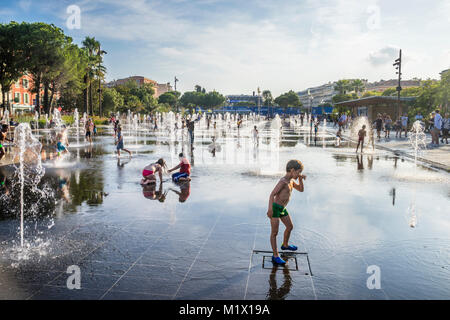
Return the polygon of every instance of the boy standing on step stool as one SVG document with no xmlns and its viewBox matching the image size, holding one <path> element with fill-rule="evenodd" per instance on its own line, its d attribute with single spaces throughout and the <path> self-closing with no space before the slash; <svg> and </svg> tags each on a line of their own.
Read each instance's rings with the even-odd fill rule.
<svg viewBox="0 0 450 320">
<path fill-rule="evenodd" d="M 270 240 L 273 252 L 272 262 L 276 264 L 285 264 L 286 262 L 280 258 L 277 248 L 277 242 L 276 238 L 278 233 L 280 219 L 286 227 L 284 234 L 284 238 L 281 248 L 283 250 L 297 251 L 298 247 L 288 244 L 293 225 L 290 217 L 286 209 L 286 207 L 291 197 L 292 189 L 295 189 L 300 192 L 304 192 L 304 186 L 303 181 L 307 177 L 301 174 L 304 168 L 303 164 L 298 160 L 291 160 L 287 163 L 286 170 L 286 174 L 277 184 L 270 195 L 269 201 L 269 205 L 267 214 L 271 222 L 271 233 Z M 298 184 L 294 181 L 298 180 Z"/>
</svg>

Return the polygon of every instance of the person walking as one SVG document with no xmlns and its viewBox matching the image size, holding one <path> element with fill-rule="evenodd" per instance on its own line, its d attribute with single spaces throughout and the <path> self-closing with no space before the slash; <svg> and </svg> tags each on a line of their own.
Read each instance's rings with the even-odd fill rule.
<svg viewBox="0 0 450 320">
<path fill-rule="evenodd" d="M 444 117 L 442 120 L 442 138 L 441 142 L 444 143 L 444 139 L 446 140 L 446 144 L 448 144 L 448 138 L 450 127 L 450 123 L 449 114 L 447 113 L 445 113 Z"/>
<path fill-rule="evenodd" d="M 432 145 L 436 147 L 440 146 L 439 145 L 439 137 L 442 126 L 442 118 L 440 114 L 440 111 L 437 109 L 435 112 L 434 120 L 433 125 L 434 123 L 434 126 L 432 130 Z"/>
</svg>

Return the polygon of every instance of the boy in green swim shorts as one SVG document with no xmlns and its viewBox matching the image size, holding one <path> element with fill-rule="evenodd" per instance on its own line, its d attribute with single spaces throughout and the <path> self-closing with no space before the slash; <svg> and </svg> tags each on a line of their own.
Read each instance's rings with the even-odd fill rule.
<svg viewBox="0 0 450 320">
<path fill-rule="evenodd" d="M 280 219 L 286 227 L 284 234 L 284 237 L 281 249 L 295 251 L 298 247 L 288 244 L 293 225 L 290 217 L 286 208 L 291 196 L 292 189 L 295 189 L 300 192 L 304 192 L 304 186 L 303 181 L 307 177 L 301 174 L 304 167 L 302 163 L 298 160 L 290 160 L 286 166 L 286 174 L 277 184 L 270 195 L 269 201 L 269 205 L 267 214 L 271 222 L 271 233 L 270 240 L 273 252 L 272 262 L 278 264 L 285 264 L 286 262 L 280 258 L 277 248 L 277 242 L 276 238 L 278 233 Z M 298 180 L 298 184 L 294 181 Z"/>
</svg>

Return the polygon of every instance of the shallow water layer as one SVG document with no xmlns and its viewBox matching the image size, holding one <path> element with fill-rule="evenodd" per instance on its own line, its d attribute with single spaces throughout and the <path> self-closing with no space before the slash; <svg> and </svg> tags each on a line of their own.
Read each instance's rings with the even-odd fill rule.
<svg viewBox="0 0 450 320">
<path fill-rule="evenodd" d="M 55 191 L 47 201 L 25 217 L 25 247 L 20 247 L 19 228 L 20 222 L 14 209 L 18 200 L 13 198 L 2 202 L 2 219 L 0 223 L 0 298 L 7 299 L 364 299 L 450 299 L 450 219 L 448 212 L 450 201 L 449 175 L 398 157 L 386 151 L 367 149 L 364 155 L 356 154 L 352 146 L 345 143 L 337 149 L 333 135 L 319 132 L 317 139 L 305 128 L 284 128 L 281 132 L 267 124 L 260 127 L 259 143 L 255 142 L 249 128 L 196 130 L 194 150 L 190 151 L 187 134 L 176 131 L 125 130 L 125 147 L 134 153 L 131 160 L 125 152 L 117 159 L 111 128 L 107 129 L 90 144 L 85 144 L 81 136 L 78 144 L 69 148 L 70 154 L 59 160 L 46 160 L 43 164 L 47 172 L 40 184 Z M 286 267 L 274 267 L 270 261 L 270 245 L 269 240 L 270 227 L 267 211 L 269 194 L 283 173 L 285 164 L 289 159 L 300 159 L 305 167 L 305 189 L 303 193 L 294 192 L 287 208 L 294 224 L 290 242 L 299 247 L 299 254 L 286 256 Z M 164 176 L 164 183 L 153 189 L 140 185 L 142 167 L 163 156 L 171 168 L 178 164 L 178 154 L 185 151 L 193 166 L 191 183 L 181 185 L 172 183 L 169 175 Z M 81 271 L 81 290 L 68 290 L 66 269 L 72 265 L 79 266 Z M 368 289 L 368 266 L 379 266 L 381 289 Z M 1 175 L 7 189 L 13 181 L 12 169 L 3 167 Z M 26 208 L 37 200 L 30 194 Z M 278 240 L 281 244 L 284 227 L 280 226 Z M 216 150 L 210 145 L 216 136 Z M 75 144 L 76 140 L 71 131 L 70 141 Z M 2 193 L 15 194 L 12 188 Z"/>
</svg>

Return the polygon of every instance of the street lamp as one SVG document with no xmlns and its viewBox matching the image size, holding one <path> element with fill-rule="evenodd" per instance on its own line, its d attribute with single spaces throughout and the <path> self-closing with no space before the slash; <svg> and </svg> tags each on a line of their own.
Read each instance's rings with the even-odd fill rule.
<svg viewBox="0 0 450 320">
<path fill-rule="evenodd" d="M 397 71 L 396 74 L 398 74 L 398 87 L 396 88 L 397 94 L 398 100 L 397 98 L 398 116 L 401 116 L 400 96 L 400 93 L 402 89 L 401 84 L 401 79 L 402 71 L 401 73 L 402 59 L 402 51 L 400 48 L 399 57 L 399 58 L 395 60 L 393 66 L 395 66 Z"/>
</svg>

